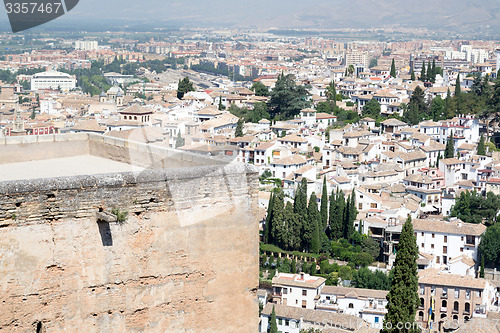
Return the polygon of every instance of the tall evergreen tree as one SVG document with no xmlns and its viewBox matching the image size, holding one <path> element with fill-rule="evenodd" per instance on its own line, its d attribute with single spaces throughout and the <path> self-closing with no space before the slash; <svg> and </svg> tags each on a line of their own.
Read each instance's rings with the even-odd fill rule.
<svg viewBox="0 0 500 333">
<path fill-rule="evenodd" d="M 237 123 L 236 129 L 235 132 L 235 137 L 243 137 L 243 118 L 240 118 Z"/>
<path fill-rule="evenodd" d="M 300 219 L 305 219 L 305 218 L 307 214 L 307 178 L 303 177 L 300 184 L 298 185 L 294 200 L 294 212 L 299 215 Z"/>
<path fill-rule="evenodd" d="M 411 81 L 415 81 L 416 80 L 414 71 L 413 70 L 412 68 L 411 73 L 411 79 L 410 77 Z"/>
<path fill-rule="evenodd" d="M 432 77 L 432 72 L 431 63 L 429 60 L 427 67 L 427 81 L 428 81 L 432 82 L 433 78 Z"/>
<path fill-rule="evenodd" d="M 283 248 L 287 250 L 294 251 L 300 251 L 301 247 L 301 238 L 302 224 L 299 216 L 293 210 L 293 206 L 289 201 L 285 207 L 284 215 L 285 221 L 285 232 L 284 243 Z"/>
<path fill-rule="evenodd" d="M 425 61 L 423 61 L 422 66 L 421 72 L 420 81 L 425 82 L 427 79 L 425 69 L 426 71 L 425 65 Z"/>
<path fill-rule="evenodd" d="M 326 89 L 326 91 L 325 93 L 328 101 L 334 106 L 336 105 L 336 90 L 334 81 L 332 80 Z"/>
<path fill-rule="evenodd" d="M 460 75 L 457 75 L 456 81 L 455 84 L 455 98 L 458 98 L 461 94 L 461 90 Z"/>
<path fill-rule="evenodd" d="M 451 132 L 449 137 L 448 137 L 445 149 L 445 153 L 444 158 L 453 158 L 454 156 L 454 146 L 453 133 Z"/>
<path fill-rule="evenodd" d="M 481 134 L 481 137 L 477 147 L 477 155 L 480 155 L 485 156 L 486 154 L 486 150 L 485 145 L 484 138 Z"/>
<path fill-rule="evenodd" d="M 313 192 L 310 197 L 307 213 L 307 220 L 305 224 L 304 240 L 306 244 L 306 249 L 314 253 L 318 253 L 320 247 L 319 226 L 321 222 L 320 215 L 318 210 L 317 199 L 316 194 Z"/>
<path fill-rule="evenodd" d="M 350 214 L 350 195 L 349 195 L 346 201 L 343 211 L 343 218 L 342 222 L 343 226 L 343 238 L 347 240 L 349 240 L 351 235 L 350 233 L 351 229 L 349 228 Z"/>
<path fill-rule="evenodd" d="M 272 221 L 272 215 L 274 204 L 274 199 L 275 195 L 273 191 L 271 195 L 269 202 L 264 230 L 264 241 L 269 244 L 272 243 L 271 229 L 272 229 L 271 225 Z"/>
<path fill-rule="evenodd" d="M 419 303 L 418 290 L 418 276 L 417 269 L 418 249 L 410 216 L 403 226 L 394 265 L 391 273 L 394 272 L 391 284 L 391 288 L 387 296 L 388 303 L 386 307 L 387 311 L 384 321 L 384 329 L 380 331 L 386 333 L 392 332 L 403 333 L 415 333 L 420 331 L 415 321 L 416 311 Z M 403 324 L 403 328 L 397 328 L 402 326 Z"/>
<path fill-rule="evenodd" d="M 330 239 L 337 240 L 343 237 L 343 217 L 345 201 L 343 191 L 337 189 L 335 196 L 332 191 L 332 194 L 330 200 L 329 228 L 329 233 L 328 235 Z"/>
<path fill-rule="evenodd" d="M 431 70 L 432 76 L 432 80 L 431 80 L 434 84 L 435 82 L 436 77 L 437 73 L 437 69 L 436 66 L 435 59 L 433 59 L 432 64 Z"/>
<path fill-rule="evenodd" d="M 273 307 L 270 319 L 270 324 L 269 322 L 270 327 L 269 329 L 269 333 L 278 333 L 277 320 L 275 310 L 274 304 Z"/>
<path fill-rule="evenodd" d="M 393 78 L 396 78 L 396 70 L 395 61 L 393 57 L 391 65 L 390 74 Z"/>
<path fill-rule="evenodd" d="M 326 182 L 326 177 L 325 175 L 323 182 L 322 194 L 321 201 L 320 209 L 321 223 L 320 227 L 321 225 L 320 231 L 322 231 L 326 230 L 328 223 L 328 196 Z"/>
<path fill-rule="evenodd" d="M 350 208 L 349 215 L 350 213 L 349 219 L 350 217 L 350 227 L 351 229 L 350 234 L 351 236 L 354 231 L 354 221 L 357 219 L 358 211 L 356 207 L 356 199 L 355 190 L 353 189 L 351 193 L 350 204 Z"/>
<path fill-rule="evenodd" d="M 284 213 L 284 196 L 283 189 L 279 188 L 275 196 L 273 204 L 273 209 L 270 234 L 271 233 L 272 244 L 279 246 L 283 246 L 285 242 L 285 237 L 286 231 L 284 223 L 285 222 Z"/>
</svg>

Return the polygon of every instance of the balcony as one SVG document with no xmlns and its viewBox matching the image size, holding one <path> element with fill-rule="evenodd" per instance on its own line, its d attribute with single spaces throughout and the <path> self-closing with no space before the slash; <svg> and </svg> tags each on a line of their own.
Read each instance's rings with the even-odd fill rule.
<svg viewBox="0 0 500 333">
<path fill-rule="evenodd" d="M 440 310 L 442 312 L 447 312 L 447 307 L 441 307 Z"/>
</svg>

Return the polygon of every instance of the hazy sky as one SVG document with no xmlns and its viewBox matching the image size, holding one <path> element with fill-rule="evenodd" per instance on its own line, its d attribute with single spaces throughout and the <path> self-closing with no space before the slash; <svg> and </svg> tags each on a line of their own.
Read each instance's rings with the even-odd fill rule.
<svg viewBox="0 0 500 333">
<path fill-rule="evenodd" d="M 79 21 L 92 27 L 96 20 L 102 25 L 107 25 L 116 29 L 118 25 L 134 22 L 156 22 L 160 25 L 204 26 L 208 25 L 248 27 L 308 27 L 331 28 L 350 27 L 370 28 L 393 24 L 427 27 L 431 29 L 446 29 L 467 31 L 469 29 L 485 29 L 494 30 L 500 26 L 500 0 L 318 0 L 200 0 L 179 1 L 149 0 L 80 0 L 79 4 L 68 14 L 51 23 L 47 27 Z M 4 10 L 1 19 L 6 24 L 7 18 Z"/>
</svg>

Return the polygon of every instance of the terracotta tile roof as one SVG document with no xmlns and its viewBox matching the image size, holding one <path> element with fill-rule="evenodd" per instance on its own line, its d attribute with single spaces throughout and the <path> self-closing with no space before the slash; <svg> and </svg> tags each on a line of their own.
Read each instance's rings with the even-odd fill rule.
<svg viewBox="0 0 500 333">
<path fill-rule="evenodd" d="M 352 288 L 337 286 L 331 286 L 325 285 L 323 288 L 321 293 L 346 297 L 361 298 L 368 298 L 385 299 L 389 291 L 381 290 L 377 290 L 357 288 Z"/>
<path fill-rule="evenodd" d="M 464 276 L 442 272 L 441 272 L 436 269 L 430 268 L 419 272 L 419 284 L 423 284 L 443 286 L 458 287 L 476 289 L 483 289 L 486 287 L 487 281 L 481 278 L 475 278 L 471 276 Z"/>
<path fill-rule="evenodd" d="M 452 234 L 459 235 L 464 235 L 479 236 L 483 234 L 487 228 L 482 224 L 465 223 L 458 219 L 453 221 L 432 220 L 428 219 L 415 219 L 413 221 L 414 231 L 424 231 L 431 232 Z"/>
</svg>

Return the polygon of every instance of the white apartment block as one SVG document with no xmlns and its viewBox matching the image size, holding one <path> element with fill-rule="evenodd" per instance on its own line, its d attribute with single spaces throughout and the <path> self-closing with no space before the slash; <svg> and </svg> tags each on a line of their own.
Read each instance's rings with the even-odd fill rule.
<svg viewBox="0 0 500 333">
<path fill-rule="evenodd" d="M 272 279 L 273 292 L 272 297 L 272 303 L 286 305 L 292 307 L 299 307 L 307 309 L 314 309 L 316 299 L 318 299 L 322 289 L 325 285 L 325 279 L 321 277 L 313 276 L 304 273 L 295 274 L 280 273 Z"/>
<path fill-rule="evenodd" d="M 83 50 L 87 51 L 92 50 L 98 50 L 99 48 L 98 43 L 97 41 L 83 40 L 78 40 L 80 41 L 75 41 L 75 46 L 74 46 L 76 50 Z"/>
<path fill-rule="evenodd" d="M 414 229 L 417 240 L 417 244 L 419 252 L 433 255 L 437 265 L 447 266 L 450 260 L 465 255 L 475 261 L 478 259 L 478 250 L 481 236 L 487 228 L 482 224 L 465 223 L 458 219 L 447 221 L 424 219 L 415 219 L 413 222 Z"/>
</svg>

